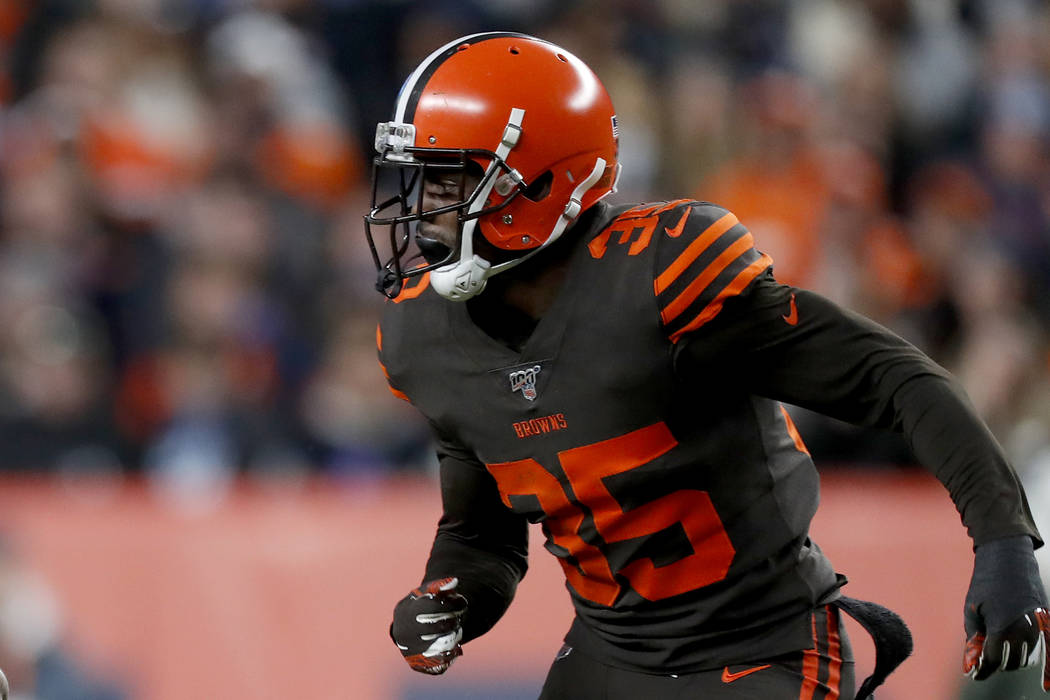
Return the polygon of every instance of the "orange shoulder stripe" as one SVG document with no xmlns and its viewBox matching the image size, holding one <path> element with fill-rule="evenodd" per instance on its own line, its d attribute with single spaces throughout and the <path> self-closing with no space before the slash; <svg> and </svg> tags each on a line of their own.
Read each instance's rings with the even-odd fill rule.
<svg viewBox="0 0 1050 700">
<path fill-rule="evenodd" d="M 714 222 L 683 251 L 665 271 L 658 276 L 654 283 L 655 293 L 659 294 L 674 282 L 685 269 L 724 233 L 740 222 L 732 212 L 728 212 Z"/>
<path fill-rule="evenodd" d="M 680 314 L 704 292 L 716 277 L 734 261 L 744 253 L 753 248 L 753 236 L 748 232 L 720 254 L 673 300 L 661 310 L 661 317 L 665 324 L 669 323 Z"/>
<path fill-rule="evenodd" d="M 722 307 L 727 299 L 738 294 L 757 277 L 773 264 L 773 259 L 764 252 L 759 259 L 749 265 L 739 274 L 691 321 L 670 336 L 671 342 L 677 342 L 683 334 L 697 329 L 712 319 L 721 311 Z"/>
</svg>

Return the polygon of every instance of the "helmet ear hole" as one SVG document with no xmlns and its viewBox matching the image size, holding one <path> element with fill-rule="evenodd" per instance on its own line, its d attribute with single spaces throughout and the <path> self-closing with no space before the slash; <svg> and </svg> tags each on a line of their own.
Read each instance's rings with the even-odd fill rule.
<svg viewBox="0 0 1050 700">
<path fill-rule="evenodd" d="M 530 201 L 536 202 L 540 201 L 547 197 L 550 193 L 553 180 L 553 172 L 548 170 L 533 181 L 521 194 Z"/>
</svg>

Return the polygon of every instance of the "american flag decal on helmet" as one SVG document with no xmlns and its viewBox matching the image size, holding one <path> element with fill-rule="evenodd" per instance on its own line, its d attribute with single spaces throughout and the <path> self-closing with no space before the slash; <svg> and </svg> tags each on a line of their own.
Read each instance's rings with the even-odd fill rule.
<svg viewBox="0 0 1050 700">
<path fill-rule="evenodd" d="M 521 391 L 523 397 L 530 401 L 535 400 L 537 396 L 536 383 L 537 376 L 542 367 L 538 364 L 533 366 L 518 370 L 510 371 L 509 378 L 511 391 Z"/>
<path fill-rule="evenodd" d="M 612 134 L 613 140 L 618 140 L 619 134 L 618 121 L 616 115 L 612 115 L 611 120 Z"/>
</svg>

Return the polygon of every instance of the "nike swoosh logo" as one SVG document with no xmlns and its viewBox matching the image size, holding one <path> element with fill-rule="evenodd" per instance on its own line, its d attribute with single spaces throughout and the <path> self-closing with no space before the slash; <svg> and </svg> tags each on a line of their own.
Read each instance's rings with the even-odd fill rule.
<svg viewBox="0 0 1050 700">
<path fill-rule="evenodd" d="M 789 313 L 785 315 L 782 315 L 783 320 L 790 325 L 797 325 L 798 321 L 798 313 L 794 293 L 792 293 L 790 301 Z"/>
<path fill-rule="evenodd" d="M 686 207 L 680 219 L 673 228 L 664 227 L 667 235 L 671 237 L 678 237 L 683 233 L 686 221 L 693 207 Z"/>
<path fill-rule="evenodd" d="M 726 684 L 731 683 L 751 674 L 771 667 L 772 666 L 769 664 L 759 666 L 732 673 L 730 672 L 728 666 L 725 667 L 722 674 L 721 679 Z"/>
</svg>

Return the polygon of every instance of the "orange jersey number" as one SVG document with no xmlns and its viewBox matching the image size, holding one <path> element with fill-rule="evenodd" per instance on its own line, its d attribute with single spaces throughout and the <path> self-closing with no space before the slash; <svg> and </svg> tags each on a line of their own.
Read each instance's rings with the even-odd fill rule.
<svg viewBox="0 0 1050 700">
<path fill-rule="evenodd" d="M 559 452 L 558 457 L 577 503 L 572 502 L 561 482 L 532 458 L 486 466 L 496 480 L 504 503 L 509 507 L 511 496 L 534 495 L 547 516 L 546 531 L 553 544 L 567 551 L 571 558 L 558 558 L 572 587 L 582 596 L 601 605 L 612 605 L 622 591 L 613 574 L 622 575 L 636 592 L 648 600 L 659 600 L 684 593 L 723 579 L 736 553 L 706 491 L 682 489 L 625 511 L 604 484 L 603 478 L 623 473 L 649 463 L 678 444 L 662 422 L 608 440 Z M 650 558 L 638 558 L 614 573 L 598 546 L 584 540 L 579 533 L 584 517 L 583 505 L 593 513 L 595 528 L 604 543 L 613 543 L 652 535 L 680 523 L 692 548 L 692 554 L 658 567 Z"/>
</svg>

